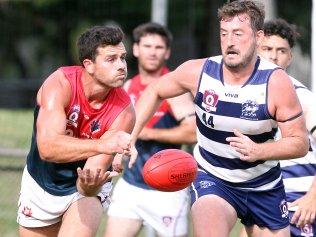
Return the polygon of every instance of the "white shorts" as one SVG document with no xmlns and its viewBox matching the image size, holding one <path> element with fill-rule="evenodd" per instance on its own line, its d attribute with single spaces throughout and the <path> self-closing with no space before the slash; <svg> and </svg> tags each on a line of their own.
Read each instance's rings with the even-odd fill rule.
<svg viewBox="0 0 316 237">
<path fill-rule="evenodd" d="M 21 226 L 28 227 L 41 227 L 51 225 L 60 222 L 64 213 L 68 209 L 71 204 L 80 199 L 85 197 L 77 192 L 69 195 L 63 196 L 54 196 L 43 190 L 31 176 L 25 167 L 23 172 L 20 195 L 18 203 L 18 208 L 17 221 Z M 97 195 L 100 199 L 104 210 L 109 206 L 110 202 L 109 194 L 112 188 L 112 183 L 108 181 L 102 188 L 101 192 Z"/>
<path fill-rule="evenodd" d="M 111 203 L 108 209 L 108 215 L 112 216 L 142 220 L 144 224 L 147 224 L 151 226 L 160 234 L 164 236 L 178 236 L 187 234 L 188 230 L 188 219 L 189 197 L 187 189 L 176 192 L 159 192 L 161 191 L 143 189 L 127 183 L 123 178 L 120 178 L 114 188 Z"/>
</svg>

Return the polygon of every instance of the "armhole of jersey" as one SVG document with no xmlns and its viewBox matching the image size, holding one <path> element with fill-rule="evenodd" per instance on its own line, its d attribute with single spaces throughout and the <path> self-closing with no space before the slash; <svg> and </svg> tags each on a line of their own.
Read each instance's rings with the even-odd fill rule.
<svg viewBox="0 0 316 237">
<path fill-rule="evenodd" d="M 71 97 L 69 102 L 67 106 L 64 108 L 66 112 L 67 111 L 68 111 L 70 107 L 73 103 L 75 99 L 74 93 L 76 88 L 75 89 L 73 78 L 69 78 L 61 68 L 59 70 L 62 72 L 65 78 L 69 84 L 70 86 L 70 97 Z M 80 77 L 79 79 L 75 78 L 77 79 L 75 80 L 80 80 Z M 82 73 L 81 74 L 82 76 Z"/>
<path fill-rule="evenodd" d="M 311 134 L 313 134 L 313 133 L 316 129 L 316 124 L 310 131 Z"/>
<path fill-rule="evenodd" d="M 275 67 L 277 68 L 272 69 L 268 76 L 266 84 L 266 101 L 265 112 L 266 114 L 269 118 L 274 120 L 277 121 L 275 116 L 271 115 L 269 111 L 268 97 L 269 97 L 268 89 L 270 80 L 270 78 L 272 74 L 275 70 L 280 69 L 280 67 Z"/>
<path fill-rule="evenodd" d="M 208 65 L 209 58 L 207 58 L 204 63 L 202 69 L 202 70 L 200 74 L 198 83 L 197 88 L 196 94 L 193 100 L 194 103 L 198 102 L 197 101 L 197 97 L 199 90 L 199 89 L 201 82 L 203 74 L 205 70 L 205 69 Z"/>
</svg>

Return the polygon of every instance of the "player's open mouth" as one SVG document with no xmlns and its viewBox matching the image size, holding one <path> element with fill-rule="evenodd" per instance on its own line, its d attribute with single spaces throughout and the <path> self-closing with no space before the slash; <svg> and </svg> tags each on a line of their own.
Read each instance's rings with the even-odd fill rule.
<svg viewBox="0 0 316 237">
<path fill-rule="evenodd" d="M 226 55 L 237 55 L 238 53 L 239 52 L 232 50 L 230 50 L 226 52 Z"/>
</svg>

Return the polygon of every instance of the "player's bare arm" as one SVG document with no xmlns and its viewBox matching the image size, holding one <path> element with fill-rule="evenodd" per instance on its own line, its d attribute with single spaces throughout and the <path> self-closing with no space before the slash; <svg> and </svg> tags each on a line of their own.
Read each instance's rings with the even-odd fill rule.
<svg viewBox="0 0 316 237">
<path fill-rule="evenodd" d="M 193 99 L 190 93 L 185 93 L 185 94 L 175 97 L 168 99 L 168 102 L 175 117 L 179 123 L 179 125 L 172 128 L 143 128 L 143 129 L 139 136 L 139 139 L 146 140 L 153 140 L 161 142 L 176 144 L 191 144 L 196 142 L 195 121 L 195 113 L 194 108 Z"/>
<path fill-rule="evenodd" d="M 37 141 L 40 155 L 42 159 L 52 162 L 60 163 L 71 162 L 86 159 L 92 156 L 100 154 L 111 154 L 117 152 L 124 152 L 124 149 L 129 147 L 119 147 L 118 141 L 123 139 L 127 142 L 129 139 L 118 134 L 114 134 L 105 138 L 96 140 L 80 139 L 68 136 L 65 134 L 66 126 L 66 116 L 65 109 L 70 102 L 71 89 L 70 85 L 64 75 L 61 71 L 56 71 L 45 81 L 38 94 L 37 101 L 40 107 L 37 123 Z M 107 142 L 112 139 L 112 143 Z M 118 143 L 113 144 L 113 140 Z"/>
<path fill-rule="evenodd" d="M 282 70 L 276 70 L 271 76 L 269 87 L 268 89 L 269 107 L 270 114 L 275 116 L 283 138 L 275 142 L 273 149 L 276 154 L 270 154 L 271 159 L 288 159 L 302 157 L 307 153 L 309 147 L 308 136 L 304 117 L 302 114 L 302 108 L 296 94 L 293 84 L 287 74 Z M 272 150 L 269 151 L 273 153 Z"/>
<path fill-rule="evenodd" d="M 103 154 L 91 157 L 87 160 L 83 169 L 79 168 L 77 170 L 78 175 L 77 184 L 77 188 L 80 193 L 86 196 L 96 196 L 99 191 L 104 183 L 108 181 L 122 171 L 122 161 L 119 156 L 115 155 L 116 154 L 110 155 Z M 120 131 L 123 131 L 127 133 L 131 132 L 135 123 L 135 112 L 133 107 L 131 104 L 124 110 L 123 110 L 113 123 L 110 128 L 101 138 L 110 134 L 116 133 Z M 108 171 L 112 161 L 113 171 Z M 117 157 L 116 158 L 114 163 L 113 161 L 113 156 Z M 124 139 L 121 140 L 124 142 Z"/>
<path fill-rule="evenodd" d="M 162 78 L 155 83 L 152 83 L 148 86 L 139 99 L 136 106 L 136 112 L 137 116 L 135 126 L 132 133 L 132 144 L 134 143 L 145 125 L 152 116 L 157 109 L 163 99 L 167 99 L 173 97 L 189 92 L 195 97 L 199 76 L 204 63 L 206 59 L 200 59 L 198 60 L 191 60 L 186 62 L 179 66 L 176 70 L 162 76 Z M 137 152 L 134 147 L 132 153 L 130 163 L 130 167 L 135 161 Z"/>
<path fill-rule="evenodd" d="M 252 162 L 258 160 L 275 160 L 290 159 L 304 156 L 308 150 L 308 143 L 307 132 L 301 106 L 299 102 L 293 85 L 286 73 L 281 70 L 276 70 L 271 76 L 268 87 L 268 105 L 269 113 L 276 118 L 277 122 L 282 134 L 282 139 L 277 141 L 258 144 L 254 142 L 248 137 L 244 135 L 237 130 L 233 131 L 236 137 L 230 137 L 226 139 L 241 155 L 240 159 Z"/>
<path fill-rule="evenodd" d="M 201 59 L 197 60 L 191 60 L 186 62 L 179 66 L 176 70 L 169 73 L 165 75 L 159 80 L 155 83 L 151 83 L 146 89 L 140 98 L 137 103 L 136 110 L 137 117 L 135 126 L 132 135 L 133 139 L 137 138 L 138 135 L 149 119 L 152 116 L 163 99 L 171 98 L 189 92 L 194 96 L 196 92 L 197 88 L 198 81 L 203 64 L 205 61 L 205 59 Z"/>
</svg>

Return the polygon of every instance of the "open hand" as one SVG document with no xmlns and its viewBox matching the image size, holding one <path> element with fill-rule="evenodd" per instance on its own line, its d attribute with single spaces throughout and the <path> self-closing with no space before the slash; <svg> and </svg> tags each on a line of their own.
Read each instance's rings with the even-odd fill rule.
<svg viewBox="0 0 316 237">
<path fill-rule="evenodd" d="M 243 134 L 236 129 L 234 129 L 234 131 L 235 137 L 227 137 L 226 139 L 229 143 L 235 150 L 237 152 L 240 154 L 240 159 L 245 161 L 252 162 L 253 162 L 259 159 L 258 158 L 257 144 L 254 142 L 247 136 Z"/>
<path fill-rule="evenodd" d="M 316 198 L 311 192 L 307 192 L 306 194 L 298 199 L 291 203 L 288 203 L 289 209 L 292 207 L 297 207 L 297 209 L 294 214 L 291 220 L 290 220 L 292 224 L 296 224 L 297 227 L 299 227 L 303 228 L 306 224 L 310 224 L 314 223 L 316 214 Z"/>
<path fill-rule="evenodd" d="M 80 193 L 85 196 L 96 196 L 100 190 L 103 184 L 108 181 L 113 177 L 117 176 L 119 172 L 111 171 L 113 172 L 107 171 L 103 171 L 99 168 L 94 171 L 89 169 L 81 169 L 79 166 L 77 169 L 78 178 L 77 183 L 77 188 Z"/>
</svg>

